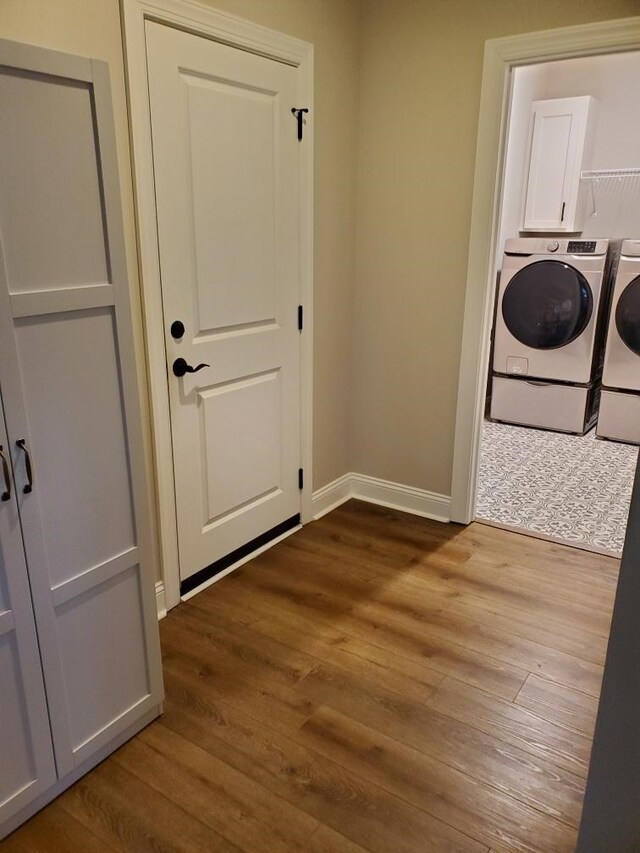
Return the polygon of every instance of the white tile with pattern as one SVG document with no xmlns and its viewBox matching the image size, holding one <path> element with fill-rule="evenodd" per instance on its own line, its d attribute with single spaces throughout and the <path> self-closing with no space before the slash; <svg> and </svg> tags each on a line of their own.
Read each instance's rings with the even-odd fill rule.
<svg viewBox="0 0 640 853">
<path fill-rule="evenodd" d="M 478 481 L 476 512 L 477 519 L 523 530 L 530 534 L 561 541 L 578 547 L 619 555 L 622 550 L 638 448 L 624 444 L 596 439 L 594 430 L 583 437 L 484 421 Z"/>
</svg>

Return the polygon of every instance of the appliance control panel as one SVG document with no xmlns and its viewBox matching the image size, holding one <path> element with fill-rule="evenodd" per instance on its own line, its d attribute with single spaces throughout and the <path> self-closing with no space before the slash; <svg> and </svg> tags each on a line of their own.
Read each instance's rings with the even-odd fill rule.
<svg viewBox="0 0 640 853">
<path fill-rule="evenodd" d="M 567 252 L 571 253 L 579 254 L 596 253 L 596 241 L 573 241 L 569 240 L 567 247 Z"/>
<path fill-rule="evenodd" d="M 582 256 L 591 260 L 595 257 L 606 256 L 610 246 L 610 241 L 606 239 L 585 240 L 579 239 L 560 239 L 550 236 L 533 238 L 528 237 L 508 238 L 505 242 L 504 251 L 506 255 L 546 256 L 553 255 L 559 256 L 566 255 L 575 255 Z"/>
<path fill-rule="evenodd" d="M 621 249 L 621 253 L 623 256 L 627 256 L 635 258 L 640 257 L 640 240 L 628 239 L 623 241 Z"/>
</svg>

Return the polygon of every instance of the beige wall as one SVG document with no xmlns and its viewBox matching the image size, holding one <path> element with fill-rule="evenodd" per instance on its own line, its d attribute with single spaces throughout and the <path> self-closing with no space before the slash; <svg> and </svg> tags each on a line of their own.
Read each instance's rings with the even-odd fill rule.
<svg viewBox="0 0 640 853">
<path fill-rule="evenodd" d="M 210 5 L 315 44 L 315 99 L 316 151 L 315 190 L 315 297 L 314 386 L 315 404 L 314 443 L 314 484 L 316 488 L 348 471 L 353 290 L 355 254 L 356 139 L 359 66 L 360 0 L 217 0 Z M 137 341 L 148 453 L 150 446 L 150 425 L 147 401 L 135 232 L 122 47 L 118 0 L 0 0 L 0 36 L 108 61 L 111 73 L 126 240 Z M 148 485 L 153 496 L 155 491 L 151 472 Z"/>
<path fill-rule="evenodd" d="M 450 491 L 455 414 L 478 112 L 484 43 L 488 38 L 640 14 L 638 0 L 447 0 L 365 0 L 362 45 L 358 169 L 357 258 L 354 339 L 352 470 L 448 495 Z"/>
<path fill-rule="evenodd" d="M 640 0 L 486 0 L 210 0 L 215 7 L 315 43 L 316 133 L 315 211 L 314 484 L 315 489 L 350 470 L 446 494 L 450 491 L 452 450 L 483 45 L 486 38 L 640 13 Z M 1 0 L 0 36 L 108 60 L 111 71 L 127 245 L 139 347 L 142 340 L 121 36 L 117 0 Z"/>
</svg>

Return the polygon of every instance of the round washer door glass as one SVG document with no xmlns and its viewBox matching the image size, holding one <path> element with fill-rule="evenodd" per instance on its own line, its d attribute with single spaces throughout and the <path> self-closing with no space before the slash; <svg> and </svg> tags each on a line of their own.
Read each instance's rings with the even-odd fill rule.
<svg viewBox="0 0 640 853">
<path fill-rule="evenodd" d="M 635 353 L 640 355 L 640 276 L 632 280 L 622 293 L 617 304 L 615 317 L 617 330 L 624 344 Z"/>
<path fill-rule="evenodd" d="M 565 346 L 580 336 L 588 324 L 593 312 L 593 296 L 590 286 L 582 274 L 573 267 L 560 261 L 545 260 L 532 263 L 515 274 L 506 288 L 502 302 L 502 313 L 506 327 L 517 340 L 529 347 L 537 349 L 553 349 Z"/>
</svg>

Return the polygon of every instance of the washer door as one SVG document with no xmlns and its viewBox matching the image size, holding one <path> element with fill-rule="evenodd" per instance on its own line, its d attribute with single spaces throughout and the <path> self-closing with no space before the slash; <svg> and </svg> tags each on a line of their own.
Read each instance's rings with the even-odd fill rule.
<svg viewBox="0 0 640 853">
<path fill-rule="evenodd" d="M 553 349 L 565 346 L 580 336 L 590 321 L 593 311 L 593 295 L 590 287 L 584 276 L 572 266 L 557 260 L 544 260 L 528 265 L 513 276 L 506 289 L 502 301 L 502 314 L 507 329 L 518 341 L 533 349 Z"/>
<path fill-rule="evenodd" d="M 640 356 L 640 276 L 632 280 L 622 293 L 617 304 L 615 318 L 617 331 L 624 344 L 636 354 Z"/>
</svg>

